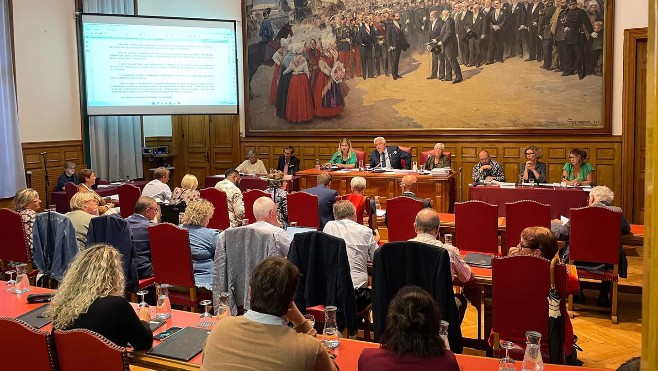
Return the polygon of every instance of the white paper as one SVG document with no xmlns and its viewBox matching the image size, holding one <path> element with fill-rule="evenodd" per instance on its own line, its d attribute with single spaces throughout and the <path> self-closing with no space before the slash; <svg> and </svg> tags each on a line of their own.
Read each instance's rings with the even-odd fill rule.
<svg viewBox="0 0 658 371">
<path fill-rule="evenodd" d="M 378 217 L 382 217 L 386 214 L 386 210 L 378 209 L 376 211 L 376 216 Z"/>
<path fill-rule="evenodd" d="M 564 216 L 560 216 L 560 222 L 561 220 L 562 224 L 565 224 L 569 222 L 569 218 L 568 218 Z"/>
</svg>

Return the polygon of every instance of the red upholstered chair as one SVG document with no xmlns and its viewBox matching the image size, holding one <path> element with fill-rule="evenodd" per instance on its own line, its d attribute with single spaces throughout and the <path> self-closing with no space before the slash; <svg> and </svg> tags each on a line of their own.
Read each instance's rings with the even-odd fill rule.
<svg viewBox="0 0 658 371">
<path fill-rule="evenodd" d="M 76 186 L 74 182 L 70 182 L 65 184 L 66 201 L 67 199 L 65 210 L 62 210 L 62 212 L 66 212 L 70 211 L 70 201 L 74 194 L 75 195 L 78 191 L 78 186 Z"/>
<path fill-rule="evenodd" d="M 411 156 L 411 147 L 408 147 L 398 146 L 400 150 L 402 150 L 410 154 Z M 406 168 L 406 163 L 405 159 L 401 159 L 401 164 L 403 169 Z"/>
<path fill-rule="evenodd" d="M 319 229 L 320 225 L 319 219 L 318 202 L 318 196 L 303 192 L 292 192 L 287 197 L 288 218 L 289 223 L 296 222 L 298 227 L 309 227 Z"/>
<path fill-rule="evenodd" d="M 226 193 L 215 188 L 205 188 L 200 191 L 200 197 L 207 200 L 212 203 L 215 209 L 213 214 L 207 227 L 222 230 L 229 228 L 230 224 L 227 199 Z"/>
<path fill-rule="evenodd" d="M 336 203 L 338 201 L 345 200 L 349 199 L 347 197 L 347 195 L 339 195 L 338 196 L 337 195 L 335 199 Z"/>
<path fill-rule="evenodd" d="M 550 229 L 551 215 L 551 209 L 550 205 L 542 204 L 538 202 L 530 200 L 523 200 L 506 204 L 506 249 L 517 246 L 520 240 L 520 233 L 527 227 L 540 226 L 545 227 Z M 507 255 L 505 250 L 502 255 Z"/>
<path fill-rule="evenodd" d="M 364 166 L 367 164 L 365 160 L 366 159 L 366 155 L 365 151 L 362 151 L 355 149 L 352 150 L 356 153 L 357 159 L 357 165 L 355 166 L 359 166 L 359 163 L 363 162 Z"/>
<path fill-rule="evenodd" d="M 212 299 L 210 294 L 198 294 L 195 285 L 191 252 L 189 244 L 189 231 L 165 222 L 148 227 L 155 283 L 164 283 L 189 289 L 189 293 L 170 290 L 169 295 L 171 303 L 190 307 L 193 313 L 201 300 Z"/>
<path fill-rule="evenodd" d="M 58 358 L 61 371 L 74 371 L 92 369 L 95 371 L 115 371 L 122 370 L 129 371 L 129 360 L 126 348 L 118 346 L 96 332 L 84 329 L 77 329 L 73 330 L 63 331 L 58 330 L 54 331 L 54 335 Z"/>
<path fill-rule="evenodd" d="M 613 265 L 613 270 L 602 274 L 588 271 L 583 269 L 578 269 L 578 277 L 592 280 L 612 282 L 611 299 L 612 304 L 611 311 L 612 324 L 618 323 L 617 310 L 619 247 L 621 235 L 621 213 L 600 207 L 585 207 L 570 210 L 570 221 L 569 258 L 571 262 L 577 261 L 601 263 Z M 569 295 L 569 307 L 571 310 L 573 303 L 573 298 Z"/>
<path fill-rule="evenodd" d="M 155 284 L 155 278 L 153 277 L 149 277 L 144 279 L 139 279 L 138 284 L 138 290 L 143 290 Z M 136 293 L 134 293 L 130 292 L 130 301 L 136 303 L 138 303 L 138 298 Z"/>
<path fill-rule="evenodd" d="M 455 204 L 454 208 L 455 212 L 455 245 L 461 250 L 493 254 L 498 254 L 498 207 L 481 201 L 474 200 Z"/>
<path fill-rule="evenodd" d="M 31 250 L 24 233 L 23 225 L 20 214 L 10 209 L 2 208 L 0 211 L 0 232 L 3 242 L 0 251 L 0 259 L 4 263 L 11 261 L 28 264 L 28 272 L 32 272 L 32 257 Z"/>
<path fill-rule="evenodd" d="M 137 201 L 141 195 L 141 191 L 139 187 L 129 184 L 123 184 L 117 188 L 120 204 L 120 213 L 123 218 L 126 218 L 133 214 L 135 209 L 135 205 Z"/>
<path fill-rule="evenodd" d="M 368 218 L 368 226 L 374 231 L 378 230 L 378 222 L 376 213 L 375 209 L 375 205 L 374 196 L 368 196 L 365 201 L 365 207 L 364 205 L 365 214 Z"/>
<path fill-rule="evenodd" d="M 510 351 L 510 356 L 518 360 L 522 360 L 524 355 L 526 338 L 524 333 L 529 330 L 536 331 L 542 334 L 541 344 L 544 362 L 549 362 L 548 350 L 549 338 L 549 321 L 548 317 L 549 305 L 547 298 L 551 287 L 551 262 L 543 258 L 529 255 L 520 255 L 512 257 L 494 258 L 492 262 L 493 318 L 493 326 L 490 341 L 496 356 L 501 356 L 505 353 L 504 349 L 499 348 L 499 340 L 506 340 L 514 342 L 515 348 Z M 554 268 L 555 286 L 562 299 L 560 302 L 561 320 L 565 320 L 566 310 L 565 302 L 566 292 L 566 269 L 564 265 L 558 264 Z M 562 342 L 567 338 L 572 338 L 566 334 Z M 559 332 L 565 335 L 565 330 Z M 564 326 L 563 322 L 558 325 Z"/>
<path fill-rule="evenodd" d="M 423 209 L 423 202 L 406 196 L 400 196 L 387 200 L 386 216 L 388 231 L 388 238 L 389 242 L 401 241 L 405 241 L 415 237 L 416 235 L 414 224 L 415 218 L 418 212 Z"/>
<path fill-rule="evenodd" d="M 252 189 L 265 190 L 268 186 L 268 181 L 259 177 L 253 176 L 243 176 L 239 184 L 239 187 L 242 192 L 245 192 Z"/>
<path fill-rule="evenodd" d="M 0 356 L 2 360 L 2 369 L 9 370 L 57 370 L 57 360 L 54 353 L 55 351 L 52 341 L 52 337 L 48 332 L 44 332 L 36 329 L 24 322 L 13 318 L 5 317 L 0 317 Z"/>
<path fill-rule="evenodd" d="M 249 219 L 249 223 L 255 223 L 256 221 L 253 211 L 253 207 L 254 203 L 258 198 L 263 197 L 267 197 L 271 198 L 271 195 L 268 193 L 259 189 L 252 189 L 243 193 L 243 197 L 245 212 L 245 218 Z"/>
<path fill-rule="evenodd" d="M 434 155 L 434 149 L 426 151 L 421 152 L 420 161 L 419 166 L 424 166 L 427 160 L 427 159 L 430 155 Z M 445 151 L 443 151 L 443 155 L 444 155 L 449 159 L 451 164 L 451 159 L 452 155 L 451 152 Z"/>
</svg>

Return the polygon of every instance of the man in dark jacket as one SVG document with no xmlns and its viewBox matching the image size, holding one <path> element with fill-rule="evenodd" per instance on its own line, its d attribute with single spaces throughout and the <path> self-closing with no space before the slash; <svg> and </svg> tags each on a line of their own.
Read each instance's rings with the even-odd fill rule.
<svg viewBox="0 0 658 371">
<path fill-rule="evenodd" d="M 148 227 L 154 224 L 155 219 L 158 212 L 158 205 L 154 198 L 143 196 L 138 199 L 135 205 L 135 213 L 126 219 L 131 229 L 133 236 L 133 242 L 135 247 L 138 276 L 141 280 L 153 276 L 152 262 L 151 257 L 150 243 L 148 233 Z"/>
<path fill-rule="evenodd" d="M 332 178 L 331 174 L 324 172 L 317 176 L 317 186 L 309 189 L 305 189 L 304 192 L 318 196 L 318 209 L 320 225 L 320 230 L 324 229 L 325 224 L 329 221 L 334 220 L 333 211 L 333 205 L 338 194 L 338 191 L 330 189 Z"/>
<path fill-rule="evenodd" d="M 284 155 L 279 157 L 277 166 L 277 170 L 282 171 L 286 174 L 294 175 L 295 172 L 300 170 L 300 159 L 294 156 L 295 150 L 293 146 L 286 146 L 284 149 Z"/>
<path fill-rule="evenodd" d="M 562 76 L 574 75 L 577 71 L 580 79 L 585 78 L 585 68 L 583 56 L 583 48 L 584 38 L 589 36 L 596 37 L 590 20 L 585 10 L 577 8 L 576 0 L 568 0 L 567 4 L 569 10 L 566 15 L 566 22 L 564 26 L 567 57 L 567 64 Z M 583 26 L 587 32 L 586 36 L 580 32 Z"/>
<path fill-rule="evenodd" d="M 450 65 L 455 75 L 454 84 L 461 82 L 463 79 L 460 66 L 457 60 L 457 54 L 458 50 L 457 39 L 455 31 L 455 23 L 448 10 L 444 9 L 442 13 L 443 26 L 439 35 L 439 44 L 444 48 L 446 63 Z M 450 80 L 446 75 L 446 81 Z"/>
</svg>

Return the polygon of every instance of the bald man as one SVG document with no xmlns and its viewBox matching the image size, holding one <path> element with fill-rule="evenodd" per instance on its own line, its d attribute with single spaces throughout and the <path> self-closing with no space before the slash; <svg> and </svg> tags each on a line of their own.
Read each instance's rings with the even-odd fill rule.
<svg viewBox="0 0 658 371">
<path fill-rule="evenodd" d="M 273 200 L 269 197 L 264 196 L 259 198 L 254 202 L 253 211 L 256 222 L 247 226 L 250 228 L 255 228 L 270 232 L 274 235 L 277 252 L 279 256 L 286 257 L 291 243 L 291 239 L 286 231 L 282 229 L 277 217 L 277 207 Z"/>
<path fill-rule="evenodd" d="M 473 181 L 477 183 L 477 182 L 482 180 L 487 181 L 494 181 L 505 182 L 505 175 L 502 167 L 499 163 L 492 159 L 489 154 L 487 150 L 483 150 L 479 152 L 479 162 L 473 167 L 472 174 Z"/>
<path fill-rule="evenodd" d="M 400 184 L 402 191 L 401 196 L 409 197 L 423 202 L 423 208 L 428 208 L 432 206 L 429 199 L 417 197 L 413 191 L 413 188 L 417 180 L 416 176 L 412 174 L 406 174 L 402 179 Z M 388 211 L 384 218 L 385 225 L 387 225 L 388 215 Z"/>
</svg>

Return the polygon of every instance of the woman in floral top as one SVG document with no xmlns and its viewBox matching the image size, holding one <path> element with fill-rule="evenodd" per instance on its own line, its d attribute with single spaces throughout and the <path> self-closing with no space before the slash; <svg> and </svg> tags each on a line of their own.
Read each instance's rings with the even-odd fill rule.
<svg viewBox="0 0 658 371">
<path fill-rule="evenodd" d="M 193 201 L 200 199 L 200 194 L 197 189 L 198 185 L 198 180 L 195 176 L 190 174 L 186 174 L 183 178 L 181 182 L 181 187 L 176 187 L 172 194 L 172 204 L 178 204 L 184 202 L 188 205 Z"/>
<path fill-rule="evenodd" d="M 273 196 L 274 201 L 277 206 L 277 216 L 280 222 L 285 223 L 287 226 L 288 221 L 287 202 L 287 193 L 285 189 L 286 185 L 283 181 L 284 175 L 282 171 L 277 171 L 272 175 L 270 176 L 268 188 L 264 191 Z"/>
<path fill-rule="evenodd" d="M 13 203 L 14 209 L 20 214 L 26 240 L 32 250 L 32 244 L 33 238 L 32 231 L 33 225 L 36 219 L 37 211 L 40 207 L 41 201 L 37 192 L 34 189 L 29 188 L 21 190 L 16 193 Z"/>
</svg>

